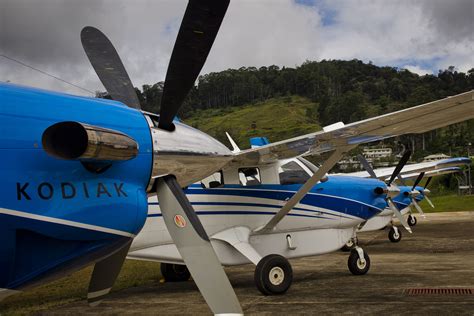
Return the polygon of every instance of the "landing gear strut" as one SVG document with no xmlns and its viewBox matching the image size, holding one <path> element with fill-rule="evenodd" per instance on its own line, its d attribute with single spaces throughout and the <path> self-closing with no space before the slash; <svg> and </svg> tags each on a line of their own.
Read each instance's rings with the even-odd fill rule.
<svg viewBox="0 0 474 316">
<path fill-rule="evenodd" d="M 363 275 L 367 273 L 369 271 L 370 267 L 370 259 L 367 253 L 361 248 L 357 246 L 353 249 L 352 249 L 348 259 L 348 267 L 351 273 L 355 275 Z"/>
<path fill-rule="evenodd" d="M 416 225 L 417 224 L 417 220 L 416 217 L 410 214 L 408 217 L 407 222 L 410 227 L 411 225 L 411 227 Z"/>
<path fill-rule="evenodd" d="M 400 241 L 402 237 L 402 234 L 400 230 L 396 226 L 392 226 L 389 231 L 388 236 L 388 237 L 390 241 L 395 243 Z"/>
<path fill-rule="evenodd" d="M 275 254 L 271 254 L 262 258 L 258 263 L 255 270 L 254 278 L 257 288 L 265 295 L 276 295 L 283 294 L 288 290 L 291 285 L 293 276 L 291 266 L 288 260 L 283 256 Z"/>
<path fill-rule="evenodd" d="M 351 251 L 352 249 L 358 245 L 358 241 L 357 237 L 352 237 L 354 238 L 349 239 L 346 243 L 341 249 L 342 251 L 347 252 Z"/>
<path fill-rule="evenodd" d="M 187 281 L 189 280 L 191 276 L 189 271 L 185 265 L 172 264 L 166 263 L 161 263 L 161 268 L 160 266 L 161 273 L 166 282 L 180 282 Z"/>
</svg>

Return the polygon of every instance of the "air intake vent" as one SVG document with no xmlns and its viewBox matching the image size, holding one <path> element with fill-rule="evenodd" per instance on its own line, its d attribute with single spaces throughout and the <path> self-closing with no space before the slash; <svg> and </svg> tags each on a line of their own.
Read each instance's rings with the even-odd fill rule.
<svg viewBox="0 0 474 316">
<path fill-rule="evenodd" d="M 405 295 L 411 296 L 424 295 L 474 295 L 474 288 L 411 288 L 404 291 Z"/>
</svg>

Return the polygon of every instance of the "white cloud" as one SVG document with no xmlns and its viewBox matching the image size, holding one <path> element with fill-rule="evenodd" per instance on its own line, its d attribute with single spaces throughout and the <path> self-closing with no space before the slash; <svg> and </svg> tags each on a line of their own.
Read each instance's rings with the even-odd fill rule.
<svg viewBox="0 0 474 316">
<path fill-rule="evenodd" d="M 366 61 L 371 60 L 377 64 L 394 65 L 401 65 L 407 60 L 414 60 L 419 61 L 423 64 L 432 63 L 434 67 L 445 67 L 446 63 L 458 66 L 460 70 L 465 71 L 474 66 L 473 53 L 473 34 L 464 32 L 462 37 L 455 33 L 450 37 L 446 36 L 448 21 L 438 19 L 443 13 L 444 6 L 436 6 L 438 1 L 368 1 L 327 1 L 325 5 L 330 6 L 337 12 L 335 23 L 323 30 L 324 38 L 324 49 L 322 54 L 324 58 L 335 58 L 346 59 L 357 58 Z M 459 7 L 458 11 L 469 10 L 469 5 L 464 5 L 463 1 L 450 1 L 450 15 Z M 462 21 L 458 19 L 453 23 L 457 25 L 467 25 L 472 31 L 474 28 L 472 16 Z M 470 5 L 471 15 L 474 4 L 471 0 Z M 426 7 L 433 9 L 430 14 Z M 435 11 L 434 7 L 440 9 Z M 456 5 L 461 2 L 461 6 Z M 463 15 L 461 11 L 458 15 Z"/>
<path fill-rule="evenodd" d="M 307 60 L 334 59 L 359 59 L 381 65 L 410 67 L 414 71 L 421 72 L 446 68 L 452 64 L 462 72 L 474 67 L 473 0 L 453 0 L 447 5 L 443 0 L 391 1 L 355 0 L 321 0 L 310 6 L 298 4 L 291 0 L 232 0 L 218 36 L 202 73 L 246 66 L 261 66 L 274 64 L 293 67 Z M 0 49 L 4 53 L 92 90 L 103 89 L 86 58 L 79 41 L 79 32 L 84 25 L 92 25 L 98 27 L 106 33 L 115 45 L 135 85 L 139 86 L 163 80 L 181 19 L 186 6 L 186 0 L 139 0 L 135 1 L 121 0 L 44 0 L 40 2 L 28 0 L 1 0 L 0 23 Z M 0 81 L 10 80 L 18 83 L 82 94 L 80 90 L 66 86 L 57 81 L 7 61 L 0 59 Z M 323 25 L 322 20 L 329 11 L 332 15 L 329 24 Z"/>
</svg>

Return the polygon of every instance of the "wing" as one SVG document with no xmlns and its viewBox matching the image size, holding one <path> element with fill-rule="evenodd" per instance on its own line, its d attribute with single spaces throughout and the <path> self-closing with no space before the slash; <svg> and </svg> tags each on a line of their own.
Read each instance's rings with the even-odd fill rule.
<svg viewBox="0 0 474 316">
<path fill-rule="evenodd" d="M 403 175 L 403 179 L 407 178 L 409 174 L 417 174 L 423 172 L 427 172 L 439 170 L 444 169 L 451 167 L 459 167 L 471 164 L 471 159 L 464 157 L 459 157 L 457 158 L 451 158 L 442 160 L 406 165 L 404 167 L 400 173 L 400 175 Z M 385 180 L 390 177 L 396 167 L 390 167 L 386 168 L 373 169 L 378 179 Z M 367 178 L 371 176 L 365 171 L 361 171 L 359 172 L 345 173 L 341 175 L 343 175 L 360 177 Z"/>
<path fill-rule="evenodd" d="M 344 148 L 350 148 L 361 144 L 384 139 L 400 135 L 414 133 L 421 133 L 474 118 L 474 90 L 465 93 L 388 114 L 345 125 L 341 124 L 335 124 L 325 130 L 251 149 L 245 150 L 235 154 L 231 163 L 233 165 L 250 165 L 272 163 L 279 159 L 286 159 L 299 156 L 319 154 Z"/>
<path fill-rule="evenodd" d="M 446 168 L 434 170 L 433 170 L 425 172 L 424 178 L 428 178 L 447 174 L 458 173 L 462 171 L 462 169 L 458 167 L 450 167 Z M 403 176 L 404 181 L 405 180 L 415 180 L 419 175 L 419 173 L 411 173 Z"/>
</svg>

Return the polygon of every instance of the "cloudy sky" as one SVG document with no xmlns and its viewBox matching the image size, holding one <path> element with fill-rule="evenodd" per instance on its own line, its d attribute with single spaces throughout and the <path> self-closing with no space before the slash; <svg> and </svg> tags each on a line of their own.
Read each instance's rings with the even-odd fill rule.
<svg viewBox="0 0 474 316">
<path fill-rule="evenodd" d="M 307 60 L 336 59 L 359 59 L 379 65 L 402 67 L 419 74 L 434 73 L 451 65 L 464 72 L 474 67 L 474 0 L 249 0 L 232 0 L 216 41 L 202 73 L 246 66 L 276 65 L 293 67 Z M 187 0 L 0 0 L 0 54 L 16 59 L 92 91 L 104 90 L 83 52 L 80 41 L 80 30 L 87 25 L 98 27 L 109 37 L 116 47 L 136 87 L 164 80 L 168 63 Z M 0 80 L 49 89 L 87 95 L 85 91 L 67 85 L 33 70 L 21 66 L 0 56 Z"/>
</svg>

